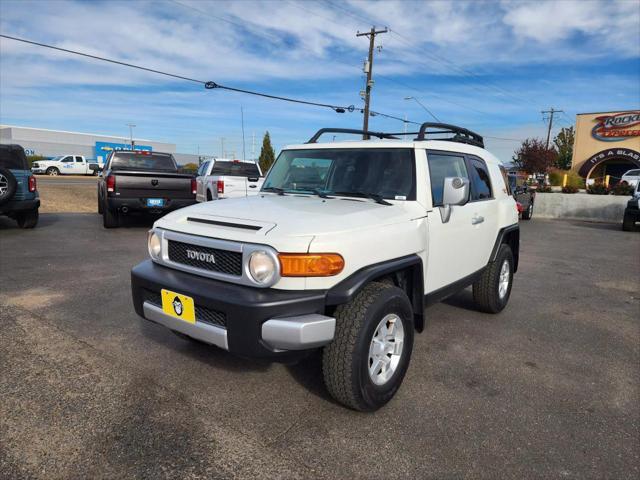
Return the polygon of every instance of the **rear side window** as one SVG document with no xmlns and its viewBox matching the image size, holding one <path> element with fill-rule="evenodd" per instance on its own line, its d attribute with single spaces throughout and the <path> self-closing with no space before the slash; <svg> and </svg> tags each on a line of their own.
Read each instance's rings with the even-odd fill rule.
<svg viewBox="0 0 640 480">
<path fill-rule="evenodd" d="M 428 153 L 428 161 L 431 183 L 432 198 L 434 206 L 441 206 L 443 199 L 444 179 L 447 177 L 458 177 L 469 178 L 464 156 L 460 156 L 444 154 Z"/>
<path fill-rule="evenodd" d="M 260 175 L 257 165 L 255 163 L 247 162 L 217 161 L 214 164 L 211 175 L 220 175 L 250 177 L 259 177 Z"/>
<path fill-rule="evenodd" d="M 174 159 L 170 154 L 139 152 L 134 153 L 130 152 L 114 152 L 111 158 L 110 168 L 114 170 L 146 170 L 159 171 L 176 172 L 177 168 Z"/>
<path fill-rule="evenodd" d="M 471 200 L 486 200 L 492 198 L 491 182 L 486 164 L 478 158 L 472 157 L 470 160 L 470 166 L 471 196 Z"/>
<path fill-rule="evenodd" d="M 78 163 L 82 163 L 83 159 L 81 158 L 83 157 L 77 156 L 76 155 L 75 160 Z"/>
<path fill-rule="evenodd" d="M 516 189 L 511 185 L 510 178 L 506 170 L 503 166 L 500 166 L 500 169 L 503 180 L 505 187 L 505 191 L 509 194 L 507 195 L 512 195 L 512 190 Z M 515 177 L 514 180 L 515 182 Z"/>
<path fill-rule="evenodd" d="M 21 170 L 28 169 L 28 165 L 23 151 L 19 148 L 4 145 L 0 147 L 0 166 L 9 169 Z"/>
</svg>

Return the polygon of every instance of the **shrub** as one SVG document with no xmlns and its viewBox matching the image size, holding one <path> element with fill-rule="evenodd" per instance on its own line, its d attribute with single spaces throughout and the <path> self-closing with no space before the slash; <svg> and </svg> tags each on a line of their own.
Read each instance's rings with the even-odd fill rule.
<svg viewBox="0 0 640 480">
<path fill-rule="evenodd" d="M 588 194 L 599 195 L 607 195 L 609 192 L 606 186 L 602 183 L 596 183 L 592 185 L 591 185 L 587 188 L 587 192 Z"/>
<path fill-rule="evenodd" d="M 27 155 L 26 157 L 30 168 L 31 168 L 33 163 L 39 161 L 45 160 L 47 158 L 41 155 Z"/>
<path fill-rule="evenodd" d="M 550 193 L 553 191 L 550 185 L 543 185 L 545 186 L 540 186 L 536 189 L 536 193 Z"/>
<path fill-rule="evenodd" d="M 562 188 L 562 193 L 564 193 L 573 194 L 578 193 L 579 190 L 580 189 L 574 186 L 568 185 Z"/>
<path fill-rule="evenodd" d="M 610 192 L 614 195 L 629 196 L 633 195 L 634 187 L 630 185 L 626 182 L 619 182 L 619 183 L 614 186 L 614 187 L 610 189 Z"/>
<path fill-rule="evenodd" d="M 178 169 L 183 173 L 194 173 L 198 170 L 199 166 L 195 163 L 188 163 L 183 165 Z"/>
<path fill-rule="evenodd" d="M 549 171 L 549 181 L 550 185 L 554 186 L 558 186 L 562 185 L 563 176 L 567 172 L 556 168 L 554 168 Z"/>
</svg>

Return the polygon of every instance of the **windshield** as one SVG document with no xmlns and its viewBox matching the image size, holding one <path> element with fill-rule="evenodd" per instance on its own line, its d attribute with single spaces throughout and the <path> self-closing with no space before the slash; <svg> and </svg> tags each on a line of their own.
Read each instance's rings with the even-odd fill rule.
<svg viewBox="0 0 640 480">
<path fill-rule="evenodd" d="M 255 163 L 227 161 L 215 161 L 214 165 L 211 172 L 211 175 L 225 175 L 230 176 L 253 177 L 259 177 L 260 175 L 257 165 Z"/>
<path fill-rule="evenodd" d="M 330 149 L 286 150 L 281 153 L 270 171 L 263 186 L 263 190 L 314 194 L 318 192 L 348 196 L 375 195 L 385 199 L 402 200 L 415 200 L 415 179 L 413 155 L 412 149 L 388 148 L 360 148 L 356 149 Z"/>
<path fill-rule="evenodd" d="M 50 162 L 51 161 L 58 161 L 62 160 L 65 156 L 58 156 L 51 158 Z"/>
<path fill-rule="evenodd" d="M 112 155 L 110 168 L 114 170 L 146 170 L 161 171 L 176 172 L 177 168 L 175 162 L 170 154 L 158 153 L 145 153 L 117 152 Z"/>
</svg>

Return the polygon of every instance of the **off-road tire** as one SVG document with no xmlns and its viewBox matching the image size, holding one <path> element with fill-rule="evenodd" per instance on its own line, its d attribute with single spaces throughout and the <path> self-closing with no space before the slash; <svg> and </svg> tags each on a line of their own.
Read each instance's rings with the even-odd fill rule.
<svg viewBox="0 0 640 480">
<path fill-rule="evenodd" d="M 103 219 L 103 224 L 104 228 L 117 228 L 119 225 L 119 213 L 109 208 L 108 205 L 103 205 L 103 209 L 102 213 Z"/>
<path fill-rule="evenodd" d="M 50 167 L 46 169 L 46 174 L 50 176 L 58 176 L 60 173 L 59 169 L 55 167 Z"/>
<path fill-rule="evenodd" d="M 103 213 L 103 201 L 100 197 L 100 194 L 98 189 L 98 200 L 97 204 L 98 208 L 98 214 L 102 215 Z"/>
<path fill-rule="evenodd" d="M 524 220 L 529 220 L 532 218 L 533 214 L 534 205 L 532 201 L 530 203 L 526 210 L 523 211 L 521 217 Z"/>
<path fill-rule="evenodd" d="M 625 213 L 623 218 L 622 229 L 624 231 L 633 231 L 635 226 L 635 222 L 633 216 L 629 214 Z"/>
<path fill-rule="evenodd" d="M 413 313 L 411 304 L 405 292 L 396 286 L 384 283 L 372 282 L 365 286 L 349 303 L 340 306 L 335 310 L 336 327 L 333 341 L 324 348 L 322 362 L 324 381 L 327 389 L 333 398 L 342 404 L 355 410 L 364 411 L 374 411 L 386 404 L 396 393 L 402 382 L 410 361 L 414 335 Z M 392 377 L 384 385 L 375 385 L 370 378 L 368 371 L 369 347 L 376 328 L 383 317 L 390 313 L 394 313 L 400 317 L 404 330 L 404 341 L 400 360 Z"/>
<path fill-rule="evenodd" d="M 37 225 L 39 217 L 39 213 L 38 209 L 34 209 L 29 211 L 19 212 L 15 217 L 19 227 L 21 228 L 28 229 L 33 228 Z"/>
<path fill-rule="evenodd" d="M 479 310 L 488 313 L 498 313 L 506 307 L 509 299 L 513 283 L 514 261 L 513 254 L 510 247 L 506 244 L 502 244 L 499 250 L 495 261 L 489 263 L 482 275 L 473 285 L 473 298 Z M 500 299 L 499 290 L 500 273 L 502 266 L 506 260 L 509 265 L 509 282 L 508 289 L 504 297 Z"/>
<path fill-rule="evenodd" d="M 15 195 L 17 187 L 17 183 L 15 177 L 10 170 L 6 168 L 0 167 L 0 206 L 8 202 Z"/>
</svg>

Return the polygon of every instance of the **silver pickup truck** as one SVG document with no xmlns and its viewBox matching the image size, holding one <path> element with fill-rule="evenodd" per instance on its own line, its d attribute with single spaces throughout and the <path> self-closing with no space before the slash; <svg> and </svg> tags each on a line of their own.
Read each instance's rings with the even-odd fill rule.
<svg viewBox="0 0 640 480">
<path fill-rule="evenodd" d="M 259 165 L 253 161 L 222 159 L 213 159 L 203 163 L 197 171 L 196 184 L 196 199 L 199 203 L 218 199 L 244 197 L 257 194 L 260 190 L 264 181 Z"/>
</svg>

